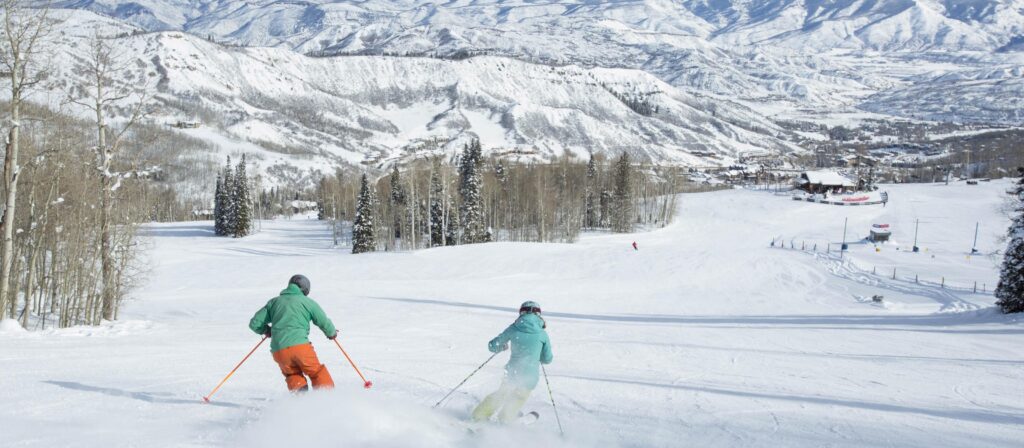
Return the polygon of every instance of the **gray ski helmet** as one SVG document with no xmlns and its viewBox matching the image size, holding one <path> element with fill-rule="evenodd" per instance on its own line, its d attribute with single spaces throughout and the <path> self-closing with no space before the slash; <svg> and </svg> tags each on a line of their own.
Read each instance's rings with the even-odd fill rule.
<svg viewBox="0 0 1024 448">
<path fill-rule="evenodd" d="M 539 304 L 533 301 L 525 301 L 521 306 L 519 310 L 520 314 L 530 313 L 539 314 L 541 313 L 541 308 Z"/>
<path fill-rule="evenodd" d="M 289 279 L 289 284 L 294 284 L 300 289 L 303 294 L 308 296 L 310 289 L 310 280 L 306 277 L 300 274 L 296 274 Z"/>
</svg>

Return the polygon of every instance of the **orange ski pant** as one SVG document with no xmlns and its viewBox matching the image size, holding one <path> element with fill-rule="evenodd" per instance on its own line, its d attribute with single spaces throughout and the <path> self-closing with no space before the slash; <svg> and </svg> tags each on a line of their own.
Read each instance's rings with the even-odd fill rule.
<svg viewBox="0 0 1024 448">
<path fill-rule="evenodd" d="M 310 342 L 285 348 L 273 353 L 273 358 L 279 365 L 281 371 L 285 378 L 288 389 L 292 391 L 306 390 L 308 386 L 305 376 L 310 378 L 313 388 L 334 388 L 334 382 L 326 366 L 320 363 Z"/>
</svg>

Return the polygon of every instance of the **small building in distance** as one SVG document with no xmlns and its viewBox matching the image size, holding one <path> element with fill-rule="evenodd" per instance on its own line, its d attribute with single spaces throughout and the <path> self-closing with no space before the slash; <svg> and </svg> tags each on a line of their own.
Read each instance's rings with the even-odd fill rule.
<svg viewBox="0 0 1024 448">
<path fill-rule="evenodd" d="M 834 171 L 822 170 L 820 171 L 805 171 L 795 180 L 797 188 L 811 194 L 834 193 L 839 193 L 856 191 L 857 183 Z"/>
<path fill-rule="evenodd" d="M 289 204 L 292 214 L 304 214 L 311 213 L 318 210 L 318 203 L 314 201 L 302 200 L 292 200 Z"/>
<path fill-rule="evenodd" d="M 190 129 L 199 128 L 202 124 L 198 121 L 179 120 L 170 126 L 181 129 Z"/>
</svg>

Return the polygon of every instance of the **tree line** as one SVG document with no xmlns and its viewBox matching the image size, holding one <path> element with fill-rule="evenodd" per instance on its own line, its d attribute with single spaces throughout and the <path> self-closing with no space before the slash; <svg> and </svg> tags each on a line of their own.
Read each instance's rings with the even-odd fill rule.
<svg viewBox="0 0 1024 448">
<path fill-rule="evenodd" d="M 680 175 L 672 168 L 639 167 L 625 153 L 611 162 L 597 155 L 584 162 L 567 156 L 553 162 L 512 162 L 498 157 L 484 158 L 480 143 L 475 140 L 465 145 L 461 153 L 451 161 L 440 158 L 418 160 L 401 167 L 394 165 L 388 175 L 373 179 L 364 174 L 357 177 L 341 171 L 321 179 L 316 194 L 321 219 L 333 221 L 335 230 L 337 241 L 349 238 L 354 253 L 384 250 L 403 250 L 494 241 L 574 242 L 583 230 L 630 232 L 637 226 L 665 226 L 675 213 L 675 196 L 683 188 Z"/>
<path fill-rule="evenodd" d="M 85 81 L 79 84 L 62 84 L 64 95 L 57 111 L 31 103 L 32 93 L 51 87 L 48 77 L 58 48 L 53 31 L 55 22 L 47 8 L 29 8 L 19 0 L 0 0 L 3 32 L 0 36 L 0 83 L 7 91 L 7 101 L 2 103 L 5 138 L 0 197 L 2 204 L 0 223 L 0 318 L 16 318 L 25 328 L 90 324 L 117 319 L 122 304 L 145 272 L 140 262 L 146 242 L 139 238 L 135 223 L 147 220 L 178 220 L 191 218 L 191 209 L 167 181 L 169 174 L 158 166 L 156 154 L 168 135 L 141 123 L 153 101 L 144 92 L 150 76 L 115 53 L 108 39 L 97 33 L 76 53 L 72 70 Z M 88 112 L 89 119 L 75 118 L 65 106 Z"/>
</svg>

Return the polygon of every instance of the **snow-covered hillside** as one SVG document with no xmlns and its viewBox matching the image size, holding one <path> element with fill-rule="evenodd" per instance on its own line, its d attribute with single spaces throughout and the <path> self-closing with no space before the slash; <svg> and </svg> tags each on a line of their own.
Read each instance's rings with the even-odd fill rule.
<svg viewBox="0 0 1024 448">
<path fill-rule="evenodd" d="M 716 39 L 743 44 L 769 42 L 801 50 L 811 47 L 818 49 L 842 48 L 880 50 L 993 50 L 1007 43 L 1010 38 L 1024 32 L 1024 3 L 1018 0 L 1005 1 L 991 0 L 888 0 L 874 1 L 852 0 L 826 1 L 772 0 L 764 1 L 730 1 L 686 0 L 685 4 L 706 20 L 717 25 Z"/>
<path fill-rule="evenodd" d="M 115 0 L 59 1 L 60 6 L 89 9 L 119 18 L 151 30 L 180 30 L 234 44 L 275 47 L 332 54 L 432 54 L 489 53 L 528 59 L 596 66 L 642 69 L 679 88 L 752 102 L 764 115 L 781 116 L 811 108 L 811 117 L 859 107 L 865 97 L 897 87 L 917 86 L 928 95 L 943 95 L 942 85 L 927 81 L 945 75 L 964 77 L 996 65 L 1021 66 L 1018 47 L 1024 36 L 1024 0 L 975 0 L 707 1 L 624 0 L 603 2 L 525 1 L 456 1 L 440 3 L 411 0 L 349 2 L 325 0 L 302 2 L 231 2 L 215 0 L 149 0 L 128 2 Z M 959 93 L 955 101 L 964 107 L 939 113 L 933 101 L 900 102 L 900 107 L 880 106 L 876 97 L 863 107 L 904 117 L 984 122 L 992 119 L 1020 123 L 1020 116 L 988 112 L 985 96 Z M 974 83 L 972 91 L 999 99 L 999 83 Z"/>
<path fill-rule="evenodd" d="M 1017 446 L 1024 435 L 1024 355 L 1018 348 L 1024 322 L 992 310 L 993 297 L 963 288 L 972 281 L 991 282 L 998 262 L 999 236 L 1009 222 L 999 211 L 1008 183 L 886 186 L 891 199 L 888 206 L 840 207 L 800 202 L 762 192 L 735 190 L 681 197 L 678 221 L 665 229 L 629 235 L 590 234 L 574 245 L 494 243 L 401 253 L 350 254 L 332 246 L 328 228 L 314 220 L 263 222 L 263 232 L 244 239 L 214 239 L 209 222 L 146 226 L 153 243 L 151 279 L 122 312 L 122 321 L 102 327 L 24 333 L 5 322 L 0 337 L 3 444 L 13 446 L 279 446 L 434 447 L 591 446 L 595 447 L 760 446 Z M 312 293 L 341 330 L 340 341 L 376 386 L 367 392 L 337 349 L 314 331 L 313 343 L 339 385 L 336 391 L 289 397 L 277 367 L 263 346 L 206 405 L 201 400 L 259 339 L 246 328 L 250 315 L 299 271 L 312 278 Z M 542 303 L 554 349 L 554 363 L 547 369 L 566 435 L 560 439 L 543 381 L 526 405 L 543 415 L 532 427 L 485 427 L 474 435 L 463 422 L 470 407 L 499 384 L 504 356 L 482 370 L 440 411 L 429 407 L 487 358 L 486 342 L 513 319 L 517 305 L 528 298 Z M 878 251 L 859 241 L 872 222 L 893 224 L 895 240 Z M 845 217 L 853 245 L 842 261 L 823 251 L 841 243 Z M 980 221 L 979 256 L 967 258 L 975 223 Z M 921 219 L 918 253 L 909 252 L 915 219 Z M 788 248 L 769 247 L 770 240 L 782 238 Z M 896 281 L 884 269 L 900 268 Z"/>
<path fill-rule="evenodd" d="M 919 77 L 914 83 L 907 86 L 882 92 L 870 97 L 861 105 L 863 109 L 881 113 L 893 114 L 938 121 L 954 121 L 966 116 L 993 123 L 1018 124 L 1024 122 L 1024 81 L 1024 54 L 1019 54 L 1018 63 L 1005 65 L 994 63 L 984 68 L 937 74 L 933 72 Z"/>
<path fill-rule="evenodd" d="M 268 162 L 284 161 L 301 166 L 328 168 L 331 161 L 357 165 L 457 150 L 470 136 L 480 138 L 487 151 L 518 153 L 550 158 L 569 152 L 583 157 L 590 152 L 607 154 L 632 153 L 637 159 L 668 163 L 727 164 L 737 153 L 757 148 L 786 153 L 800 149 L 785 142 L 785 132 L 769 120 L 739 104 L 706 97 L 676 88 L 641 70 L 539 65 L 502 57 L 480 57 L 457 61 L 426 58 L 360 56 L 317 58 L 278 48 L 242 48 L 223 46 L 183 32 L 161 32 L 122 36 L 110 41 L 116 52 L 134 58 L 132 66 L 149 78 L 149 93 L 164 106 L 149 117 L 164 124 L 184 119 L 202 121 L 200 129 L 181 131 L 219 144 L 227 151 L 245 150 Z M 99 24 L 109 34 L 117 34 L 120 25 L 87 13 L 78 12 L 61 26 L 67 42 L 60 83 L 82 83 L 74 68 L 92 28 Z"/>
</svg>

